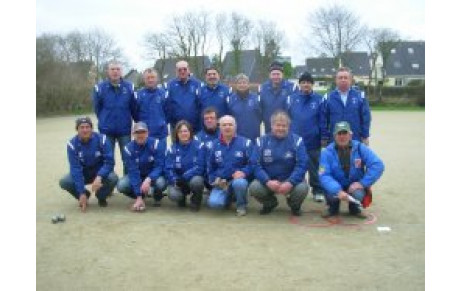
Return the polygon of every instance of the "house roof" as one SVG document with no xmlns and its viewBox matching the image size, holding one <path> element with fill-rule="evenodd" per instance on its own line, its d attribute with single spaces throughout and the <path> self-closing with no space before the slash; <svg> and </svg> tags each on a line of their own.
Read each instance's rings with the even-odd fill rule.
<svg viewBox="0 0 460 291">
<path fill-rule="evenodd" d="M 367 52 L 347 52 L 342 55 L 342 66 L 346 66 L 350 68 L 353 74 L 353 75 L 364 76 L 369 76 L 370 67 L 369 58 Z M 337 70 L 337 66 L 333 58 L 325 57 L 327 58 L 307 58 L 306 62 L 307 66 L 307 70 L 314 76 L 334 76 Z"/>
<path fill-rule="evenodd" d="M 154 67 L 157 71 L 161 71 L 162 64 L 164 63 L 163 76 L 164 80 L 163 81 L 167 82 L 176 77 L 175 67 L 177 62 L 184 59 L 180 58 L 170 58 L 163 60 L 156 60 Z M 198 56 L 196 57 L 189 57 L 188 63 L 191 71 L 195 77 L 199 78 L 203 75 L 204 69 L 210 66 L 211 62 L 208 56 Z M 204 61 L 204 66 L 202 65 Z"/>
<path fill-rule="evenodd" d="M 239 57 L 240 67 L 240 72 L 234 72 L 234 52 L 232 51 L 226 53 L 223 64 L 223 75 L 225 79 L 229 79 L 235 76 L 240 73 L 243 73 L 248 76 L 251 82 L 259 81 L 259 76 L 260 64 L 259 66 L 260 52 L 257 50 L 242 50 Z"/>
<path fill-rule="evenodd" d="M 299 78 L 303 72 L 309 71 L 307 70 L 307 65 L 300 65 L 295 67 L 294 68 L 294 75 L 295 73 L 294 77 L 296 78 Z"/>
<path fill-rule="evenodd" d="M 385 67 L 386 73 L 387 76 L 416 75 L 425 75 L 425 41 L 405 41 L 397 44 L 395 48 L 393 48 L 391 52 Z"/>
</svg>

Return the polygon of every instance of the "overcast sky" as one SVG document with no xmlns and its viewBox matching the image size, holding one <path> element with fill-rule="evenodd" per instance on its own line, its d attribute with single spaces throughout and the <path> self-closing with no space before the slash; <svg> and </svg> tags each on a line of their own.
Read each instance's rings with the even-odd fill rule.
<svg viewBox="0 0 460 291">
<path fill-rule="evenodd" d="M 320 7 L 336 4 L 345 5 L 361 18 L 362 23 L 372 28 L 380 28 L 387 27 L 398 31 L 405 40 L 425 40 L 425 2 L 421 0 L 389 0 L 381 1 L 349 0 L 345 1 L 319 0 L 251 1 L 247 0 L 217 1 L 203 0 L 186 1 L 180 0 L 154 1 L 134 0 L 129 1 L 123 0 L 100 1 L 86 0 L 69 0 L 65 1 L 45 0 L 36 0 L 36 34 L 39 35 L 45 32 L 64 33 L 74 30 L 86 31 L 95 28 L 100 28 L 112 35 L 122 49 L 132 67 L 142 70 L 151 64 L 143 58 L 144 53 L 142 45 L 142 39 L 146 32 L 158 32 L 162 30 L 169 17 L 175 13 L 179 14 L 188 11 L 196 11 L 203 9 L 214 13 L 235 11 L 255 20 L 261 19 L 276 22 L 278 29 L 284 31 L 286 42 L 282 49 L 282 54 L 292 57 L 293 66 L 303 64 L 306 56 L 313 56 L 314 52 L 306 50 L 304 36 L 308 34 L 308 16 L 310 12 Z"/>
</svg>

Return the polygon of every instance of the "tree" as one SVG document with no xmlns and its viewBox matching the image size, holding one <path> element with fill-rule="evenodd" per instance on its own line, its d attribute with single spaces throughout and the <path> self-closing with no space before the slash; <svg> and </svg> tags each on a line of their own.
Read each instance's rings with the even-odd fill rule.
<svg viewBox="0 0 460 291">
<path fill-rule="evenodd" d="M 217 40 L 218 46 L 218 52 L 213 57 L 212 63 L 213 63 L 222 74 L 223 70 L 223 62 L 224 54 L 225 42 L 225 38 L 224 36 L 226 31 L 227 23 L 227 15 L 223 13 L 219 13 L 221 14 L 216 15 L 214 20 L 215 24 L 215 28 L 214 33 Z"/>
<path fill-rule="evenodd" d="M 253 26 L 250 20 L 244 16 L 233 11 L 227 24 L 225 32 L 226 37 L 229 42 L 233 52 L 234 60 L 233 74 L 240 72 L 241 68 L 240 60 L 241 52 L 250 40 L 250 32 Z"/>
<path fill-rule="evenodd" d="M 155 67 L 158 72 L 159 76 L 159 82 L 163 83 L 164 79 L 164 71 L 166 60 L 169 56 L 171 52 L 171 47 L 170 42 L 168 36 L 164 33 L 147 33 L 144 37 L 144 41 L 143 45 L 147 52 L 146 57 L 150 59 L 156 60 L 158 65 Z"/>
<path fill-rule="evenodd" d="M 335 5 L 328 8 L 320 8 L 309 15 L 308 22 L 312 30 L 311 38 L 314 42 L 310 44 L 318 53 L 324 53 L 336 59 L 339 65 L 342 63 L 342 56 L 344 52 L 351 51 L 360 44 L 362 40 L 363 30 L 358 17 L 344 6 Z"/>
<path fill-rule="evenodd" d="M 283 32 L 277 30 L 275 22 L 268 22 L 263 20 L 258 22 L 254 35 L 256 46 L 259 50 L 261 54 L 260 67 L 260 73 L 259 71 L 260 78 L 265 78 L 266 73 L 269 69 L 270 64 L 274 61 L 280 56 L 281 46 L 284 39 L 283 36 Z"/>
</svg>

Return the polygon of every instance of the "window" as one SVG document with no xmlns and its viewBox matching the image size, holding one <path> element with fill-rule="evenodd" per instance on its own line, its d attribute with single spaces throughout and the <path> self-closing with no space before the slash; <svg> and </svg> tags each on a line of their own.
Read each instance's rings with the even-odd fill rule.
<svg viewBox="0 0 460 291">
<path fill-rule="evenodd" d="M 313 73 L 316 72 L 316 68 L 312 68 L 312 71 Z"/>
<path fill-rule="evenodd" d="M 333 73 L 334 72 L 337 70 L 334 68 L 331 69 Z"/>
<path fill-rule="evenodd" d="M 419 64 L 415 63 L 413 65 L 412 63 L 412 68 L 415 69 L 419 69 Z"/>
<path fill-rule="evenodd" d="M 394 49 L 391 49 L 391 54 L 395 54 L 396 53 L 396 49 L 392 48 Z"/>
<path fill-rule="evenodd" d="M 401 68 L 401 63 L 399 61 L 395 61 L 393 65 L 394 65 L 394 68 Z"/>
<path fill-rule="evenodd" d="M 408 48 L 408 53 L 410 54 L 414 54 L 414 49 L 412 48 Z"/>
<path fill-rule="evenodd" d="M 395 80 L 395 86 L 402 86 L 403 84 L 403 80 L 399 78 L 398 78 L 396 79 Z"/>
<path fill-rule="evenodd" d="M 324 72 L 326 70 L 323 68 L 321 68 L 321 72 Z"/>
</svg>

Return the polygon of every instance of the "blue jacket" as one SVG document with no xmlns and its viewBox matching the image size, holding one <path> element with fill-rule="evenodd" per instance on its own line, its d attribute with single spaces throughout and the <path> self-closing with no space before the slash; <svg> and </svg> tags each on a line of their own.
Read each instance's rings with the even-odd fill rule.
<svg viewBox="0 0 460 291">
<path fill-rule="evenodd" d="M 188 182 L 195 176 L 204 176 L 205 166 L 205 152 L 203 143 L 193 139 L 190 143 L 184 145 L 179 142 L 174 143 L 168 150 L 166 155 L 165 172 L 168 182 L 171 186 L 178 180 L 182 179 Z"/>
<path fill-rule="evenodd" d="M 287 137 L 283 139 L 276 138 L 273 134 L 268 134 L 258 138 L 251 159 L 254 169 L 255 178 L 264 184 L 273 179 L 283 182 L 288 181 L 295 186 L 303 181 L 304 181 L 307 168 L 307 163 L 308 159 L 306 154 L 304 145 L 301 137 L 295 134 L 289 133 Z"/>
<path fill-rule="evenodd" d="M 236 171 L 241 171 L 245 173 L 246 179 L 251 180 L 253 173 L 253 168 L 250 163 L 253 147 L 252 142 L 247 138 L 240 136 L 235 136 L 228 146 L 219 139 L 214 140 L 208 154 L 207 163 L 207 175 L 209 184 L 213 183 L 217 177 L 219 177 L 228 181 L 232 180 L 232 174 Z"/>
<path fill-rule="evenodd" d="M 168 121 L 174 129 L 177 122 L 181 120 L 187 120 L 193 127 L 194 132 L 198 132 L 201 128 L 200 110 L 199 103 L 199 90 L 201 86 L 201 82 L 195 78 L 191 77 L 184 83 L 177 78 L 171 80 L 167 85 L 166 110 Z"/>
<path fill-rule="evenodd" d="M 350 125 L 353 133 L 352 138 L 361 142 L 361 138 L 365 138 L 369 137 L 371 117 L 368 101 L 361 92 L 354 89 L 349 89 L 346 105 L 345 107 L 340 96 L 340 92 L 336 89 L 325 96 L 324 107 L 326 119 L 324 120 L 325 124 L 321 127 L 325 129 L 322 133 L 322 139 L 333 141 L 333 131 L 336 123 L 342 121 L 347 121 Z"/>
<path fill-rule="evenodd" d="M 328 196 L 336 197 L 340 190 L 346 190 L 354 182 L 359 182 L 365 187 L 369 187 L 375 183 L 380 177 L 384 170 L 384 165 L 380 158 L 368 147 L 363 143 L 356 141 L 352 141 L 351 157 L 349 175 L 347 178 L 341 166 L 335 142 L 331 143 L 321 151 L 321 155 L 319 169 L 319 179 Z"/>
<path fill-rule="evenodd" d="M 228 99 L 228 103 L 229 113 L 235 118 L 237 125 L 237 134 L 245 137 L 255 141 L 256 138 L 260 136 L 260 126 L 262 118 L 262 114 L 260 106 L 260 100 L 258 96 L 250 92 L 246 98 L 241 97 L 235 92 L 230 95 Z"/>
<path fill-rule="evenodd" d="M 325 126 L 324 117 L 325 119 L 323 100 L 322 96 L 314 92 L 307 95 L 302 92 L 297 92 L 288 97 L 286 101 L 286 110 L 290 116 L 291 120 L 291 131 L 296 134 L 302 137 L 307 150 L 319 149 L 321 146 L 321 126 Z"/>
<path fill-rule="evenodd" d="M 164 166 L 166 149 L 165 144 L 154 138 L 149 137 L 144 145 L 139 145 L 133 140 L 125 146 L 124 150 L 127 155 L 127 159 L 126 162 L 128 170 L 128 174 L 131 186 L 136 196 L 140 196 L 141 192 L 140 188 L 143 181 L 147 176 L 151 178 L 153 182 L 162 175 Z"/>
<path fill-rule="evenodd" d="M 218 83 L 216 87 L 212 88 L 205 84 L 201 88 L 199 94 L 199 104 L 201 121 L 203 121 L 203 117 L 202 114 L 205 109 L 210 106 L 214 107 L 217 111 L 217 117 L 219 118 L 227 114 L 228 114 L 227 102 L 227 98 L 231 92 L 231 88 L 223 84 Z"/>
<path fill-rule="evenodd" d="M 286 98 L 294 93 L 298 91 L 298 87 L 293 83 L 287 80 L 282 79 L 279 90 L 274 91 L 271 80 L 268 80 L 261 85 L 259 89 L 261 108 L 263 117 L 263 121 L 265 129 L 265 133 L 271 133 L 271 124 L 270 119 L 272 114 L 277 110 L 285 110 L 285 106 Z"/>
<path fill-rule="evenodd" d="M 76 189 L 79 194 L 84 193 L 85 180 L 91 180 L 98 176 L 105 178 L 113 171 L 115 163 L 111 144 L 105 135 L 93 132 L 90 140 L 86 143 L 82 142 L 77 135 L 67 142 L 67 155 L 70 166 L 70 172 L 75 185 Z"/>
<path fill-rule="evenodd" d="M 195 135 L 194 139 L 202 143 L 208 148 L 211 146 L 213 140 L 218 139 L 220 135 L 220 130 L 218 127 L 214 133 L 210 133 L 206 131 L 203 129 Z"/>
<path fill-rule="evenodd" d="M 167 123 L 166 116 L 166 100 L 165 96 L 166 94 L 164 89 L 160 88 L 150 89 L 152 88 L 143 88 L 137 92 L 137 108 L 136 112 L 138 121 L 142 121 L 146 123 L 148 127 L 149 132 L 149 136 L 160 139 L 167 137 L 168 133 Z"/>
<path fill-rule="evenodd" d="M 100 133 L 112 136 L 116 136 L 131 135 L 131 129 L 132 119 L 137 120 L 136 111 L 136 101 L 134 93 L 134 88 L 133 84 L 122 79 L 119 84 L 119 87 L 114 87 L 108 79 L 99 83 L 94 87 L 92 98 L 93 102 L 93 107 L 98 119 L 98 128 Z"/>
</svg>

